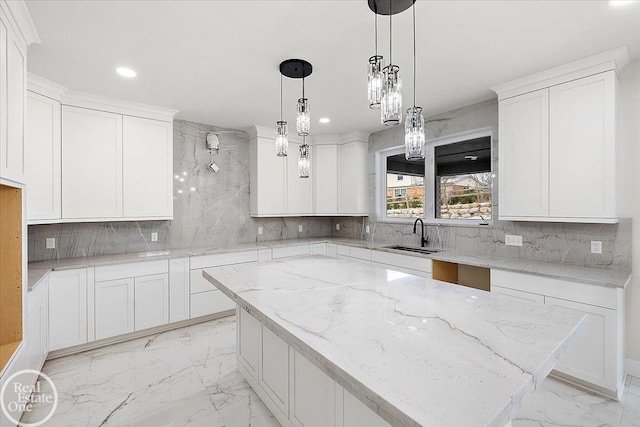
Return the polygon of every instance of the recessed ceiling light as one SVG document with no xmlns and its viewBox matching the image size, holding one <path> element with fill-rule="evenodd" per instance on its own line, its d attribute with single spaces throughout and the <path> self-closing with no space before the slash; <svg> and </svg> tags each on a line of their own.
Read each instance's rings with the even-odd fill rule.
<svg viewBox="0 0 640 427">
<path fill-rule="evenodd" d="M 618 7 L 625 6 L 630 4 L 637 3 L 637 1 L 635 0 L 608 0 L 608 5 L 611 7 Z"/>
<path fill-rule="evenodd" d="M 135 77 L 136 76 L 136 72 L 134 70 L 124 67 L 118 67 L 116 70 L 117 73 L 124 77 L 131 78 Z"/>
<path fill-rule="evenodd" d="M 326 117 L 323 117 L 319 119 L 319 122 L 325 124 L 330 122 L 330 119 Z"/>
</svg>

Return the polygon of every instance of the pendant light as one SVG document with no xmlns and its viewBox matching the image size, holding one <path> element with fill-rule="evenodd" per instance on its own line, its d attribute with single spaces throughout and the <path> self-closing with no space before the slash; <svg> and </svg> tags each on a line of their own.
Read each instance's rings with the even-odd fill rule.
<svg viewBox="0 0 640 427">
<path fill-rule="evenodd" d="M 280 76 L 280 121 L 276 121 L 276 140 L 275 138 L 276 153 L 278 157 L 283 157 L 287 156 L 288 152 L 288 129 L 287 122 L 283 121 L 282 106 L 283 101 L 282 92 L 282 73 Z"/>
<path fill-rule="evenodd" d="M 381 98 L 381 122 L 386 126 L 398 125 L 402 119 L 402 105 L 401 82 L 399 75 L 399 67 L 393 64 L 392 51 L 392 22 L 393 10 L 391 0 L 389 1 L 389 65 L 383 68 L 383 82 Z"/>
<path fill-rule="evenodd" d="M 378 18 L 378 14 L 374 12 L 375 18 L 375 22 L 374 26 L 375 30 L 375 55 L 369 58 L 368 71 L 368 93 L 369 107 L 372 109 L 379 109 L 381 100 L 383 76 L 382 74 L 383 60 L 383 56 L 378 55 L 378 37 L 377 39 L 378 32 L 377 28 Z"/>
<path fill-rule="evenodd" d="M 297 131 L 298 135 L 303 136 L 308 136 L 310 129 L 310 116 L 308 100 L 305 96 L 305 79 L 303 75 L 302 80 L 302 98 L 298 99 L 297 110 L 297 118 L 296 123 Z"/>
<path fill-rule="evenodd" d="M 303 143 L 299 146 L 298 168 L 299 178 L 309 178 L 311 165 L 310 152 L 310 147 L 306 142 L 306 138 L 307 137 L 303 136 Z"/>
<path fill-rule="evenodd" d="M 416 36 L 415 13 L 415 2 L 412 7 L 413 17 L 413 92 L 413 107 L 408 109 L 405 124 L 405 156 L 408 161 L 417 161 L 425 159 L 425 137 L 424 120 L 421 107 L 416 107 Z"/>
</svg>

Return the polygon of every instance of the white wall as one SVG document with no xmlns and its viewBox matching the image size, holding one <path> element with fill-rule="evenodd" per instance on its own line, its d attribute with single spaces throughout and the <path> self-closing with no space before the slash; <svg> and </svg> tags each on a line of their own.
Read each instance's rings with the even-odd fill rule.
<svg viewBox="0 0 640 427">
<path fill-rule="evenodd" d="M 621 217 L 633 217 L 633 230 L 632 245 L 633 249 L 632 262 L 632 268 L 635 273 L 636 279 L 627 287 L 626 326 L 626 348 L 627 358 L 632 360 L 627 367 L 630 373 L 640 376 L 640 197 L 638 186 L 640 180 L 636 171 L 640 162 L 640 60 L 636 60 L 624 68 L 620 74 L 618 114 L 619 166 L 619 193 L 618 200 Z"/>
</svg>

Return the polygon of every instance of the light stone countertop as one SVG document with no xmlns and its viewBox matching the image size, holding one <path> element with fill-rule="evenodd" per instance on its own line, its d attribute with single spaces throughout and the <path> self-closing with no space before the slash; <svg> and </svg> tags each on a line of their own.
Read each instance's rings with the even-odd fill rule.
<svg viewBox="0 0 640 427">
<path fill-rule="evenodd" d="M 264 249 L 302 244 L 329 242 L 333 243 L 384 251 L 411 256 L 426 258 L 531 274 L 579 282 L 599 286 L 624 288 L 630 279 L 632 273 L 628 270 L 610 270 L 564 264 L 516 259 L 501 259 L 488 257 L 461 255 L 451 251 L 446 251 L 429 254 L 422 254 L 393 250 L 385 247 L 393 244 L 389 242 L 372 242 L 363 240 L 325 237 L 246 243 L 223 247 L 213 248 L 204 247 L 106 255 L 33 262 L 29 263 L 29 290 L 50 270 L 62 270 L 78 268 L 103 266 L 142 261 L 217 254 L 257 249 Z"/>
<path fill-rule="evenodd" d="M 226 266 L 206 269 L 203 274 L 208 280 L 241 305 L 250 309 L 250 313 L 322 369 L 341 385 L 394 425 L 411 426 L 504 426 L 518 410 L 522 398 L 532 392 L 564 354 L 585 319 L 584 313 L 559 307 L 518 301 L 477 290 L 397 272 L 359 262 L 316 255 L 237 266 Z"/>
</svg>

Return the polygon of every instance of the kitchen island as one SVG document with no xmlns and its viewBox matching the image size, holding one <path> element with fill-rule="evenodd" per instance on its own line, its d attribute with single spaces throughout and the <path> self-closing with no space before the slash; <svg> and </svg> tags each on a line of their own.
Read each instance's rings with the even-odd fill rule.
<svg viewBox="0 0 640 427">
<path fill-rule="evenodd" d="M 238 304 L 238 368 L 282 425 L 311 427 L 373 425 L 424 426 L 507 426 L 524 398 L 545 378 L 564 354 L 584 322 L 584 313 L 558 307 L 516 301 L 485 292 L 350 261 L 319 256 L 308 256 L 279 261 L 218 267 L 205 270 L 203 276 Z"/>
</svg>

